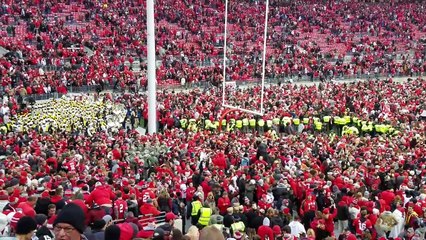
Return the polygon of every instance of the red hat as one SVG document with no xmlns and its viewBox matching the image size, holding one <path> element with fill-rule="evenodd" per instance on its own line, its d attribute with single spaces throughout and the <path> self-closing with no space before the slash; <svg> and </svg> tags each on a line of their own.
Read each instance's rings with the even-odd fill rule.
<svg viewBox="0 0 426 240">
<path fill-rule="evenodd" d="M 276 225 L 272 228 L 274 235 L 278 235 L 277 236 L 282 234 L 281 228 L 277 225 Z"/>
<path fill-rule="evenodd" d="M 172 212 L 170 212 L 166 214 L 165 217 L 165 221 L 168 222 L 171 220 L 175 220 L 176 219 L 176 215 Z"/>
<path fill-rule="evenodd" d="M 290 214 L 290 208 L 284 208 L 283 211 L 283 213 L 287 215 Z"/>
<path fill-rule="evenodd" d="M 331 211 L 327 208 L 326 207 L 323 211 L 324 214 L 329 214 L 330 212 Z"/>
<path fill-rule="evenodd" d="M 128 223 L 121 223 L 123 224 L 118 224 L 118 226 L 120 229 L 120 240 L 131 240 L 133 239 L 134 231 L 133 227 Z"/>
</svg>

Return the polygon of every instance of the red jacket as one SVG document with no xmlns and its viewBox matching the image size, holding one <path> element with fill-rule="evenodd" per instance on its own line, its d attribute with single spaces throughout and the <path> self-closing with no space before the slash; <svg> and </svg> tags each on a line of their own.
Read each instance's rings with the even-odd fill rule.
<svg viewBox="0 0 426 240">
<path fill-rule="evenodd" d="M 144 225 L 150 222 L 155 222 L 155 216 L 157 216 L 161 213 L 156 207 L 149 203 L 144 203 L 140 208 L 140 213 L 142 216 L 140 220 L 142 225 Z"/>
<path fill-rule="evenodd" d="M 273 231 L 271 227 L 262 225 L 258 229 L 258 234 L 261 238 L 261 240 L 265 240 L 267 236 L 270 239 L 268 240 L 272 240 L 274 239 L 274 235 Z"/>
<path fill-rule="evenodd" d="M 141 215 L 149 215 L 156 216 L 160 214 L 160 212 L 156 207 L 149 203 L 146 203 L 142 205 L 139 210 L 140 210 Z"/>
<path fill-rule="evenodd" d="M 22 209 L 22 213 L 26 216 L 29 216 L 34 218 L 36 214 L 36 213 L 33 207 L 27 202 L 22 202 L 20 203 L 19 203 L 17 208 L 21 208 Z"/>
<path fill-rule="evenodd" d="M 231 206 L 231 203 L 229 197 L 220 197 L 218 200 L 218 208 L 221 215 L 222 213 L 222 215 L 226 213 L 227 209 L 227 208 Z"/>
<path fill-rule="evenodd" d="M 112 200 L 115 199 L 115 195 L 109 187 L 105 186 L 101 186 L 99 187 L 98 187 L 92 192 L 91 193 L 87 199 L 86 202 L 90 207 L 94 201 L 98 206 L 101 206 L 107 204 L 112 204 Z"/>
</svg>

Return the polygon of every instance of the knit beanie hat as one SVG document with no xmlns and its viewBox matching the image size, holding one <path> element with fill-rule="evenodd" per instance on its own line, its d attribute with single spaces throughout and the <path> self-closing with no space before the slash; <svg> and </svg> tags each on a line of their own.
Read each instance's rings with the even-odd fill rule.
<svg viewBox="0 0 426 240">
<path fill-rule="evenodd" d="M 47 216 L 43 214 L 36 214 L 35 219 L 36 223 L 41 226 L 42 225 L 46 222 L 47 218 Z"/>
<path fill-rule="evenodd" d="M 25 217 L 20 218 L 17 223 L 16 232 L 17 235 L 25 235 L 31 233 L 31 231 L 32 231 L 36 230 L 37 226 L 37 224 L 33 218 L 28 216 L 23 216 Z"/>
<path fill-rule="evenodd" d="M 111 240 L 119 240 L 120 238 L 121 230 L 120 232 L 120 227 L 116 225 L 109 225 L 105 230 L 105 236 L 108 236 L 108 239 Z"/>
<path fill-rule="evenodd" d="M 74 227 L 78 232 L 83 233 L 85 229 L 85 216 L 83 210 L 77 205 L 73 203 L 69 204 L 65 205 L 61 211 L 60 211 L 55 220 L 53 226 L 55 226 L 59 223 L 65 223 L 69 224 Z"/>
<path fill-rule="evenodd" d="M 270 226 L 270 222 L 269 218 L 265 217 L 263 220 L 263 225 L 266 226 Z"/>
</svg>

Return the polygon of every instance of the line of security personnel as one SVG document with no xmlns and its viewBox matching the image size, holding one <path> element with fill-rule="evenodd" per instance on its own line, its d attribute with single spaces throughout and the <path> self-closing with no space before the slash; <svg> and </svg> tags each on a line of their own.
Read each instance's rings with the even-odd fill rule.
<svg viewBox="0 0 426 240">
<path fill-rule="evenodd" d="M 202 120 L 190 119 L 180 119 L 180 127 L 195 132 L 201 129 L 214 131 L 220 129 L 223 131 L 233 131 L 237 130 L 245 132 L 257 130 L 260 134 L 264 131 L 271 131 L 282 132 L 287 128 L 291 128 L 296 129 L 301 126 L 303 130 L 311 130 L 317 132 L 328 132 L 333 130 L 339 135 L 380 134 L 397 134 L 398 132 L 392 125 L 376 123 L 359 119 L 358 117 L 353 117 L 348 115 L 343 117 L 337 116 L 307 117 L 293 118 L 288 116 L 282 117 L 278 117 L 271 119 L 264 119 L 260 117 L 255 118 L 229 119 L 230 120 L 225 119 L 213 121 L 209 119 Z"/>
</svg>

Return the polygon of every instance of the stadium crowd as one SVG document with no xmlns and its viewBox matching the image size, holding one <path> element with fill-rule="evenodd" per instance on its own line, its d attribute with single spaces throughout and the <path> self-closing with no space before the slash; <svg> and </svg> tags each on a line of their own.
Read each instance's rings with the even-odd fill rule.
<svg viewBox="0 0 426 240">
<path fill-rule="evenodd" d="M 197 89 L 177 93 L 164 91 L 158 93 L 158 111 L 159 133 L 152 135 L 141 135 L 137 126 L 146 125 L 146 96 L 130 94 L 95 96 L 94 103 L 99 106 L 121 106 L 125 113 L 122 118 L 108 118 L 106 113 L 88 114 L 105 123 L 105 130 L 87 131 L 87 121 L 72 113 L 90 111 L 91 107 L 79 102 L 91 102 L 84 99 L 65 99 L 55 100 L 56 107 L 71 108 L 68 115 L 57 115 L 49 111 L 30 114 L 38 109 L 38 103 L 26 110 L 30 113 L 11 113 L 13 95 L 1 108 L 2 120 L 8 119 L 2 130 L 0 153 L 2 157 L 0 175 L 0 202 L 2 209 L 0 231 L 2 236 L 28 240 L 31 236 L 48 239 L 54 236 L 59 239 L 300 239 L 424 239 L 425 189 L 425 79 L 419 79 L 397 82 L 392 80 L 355 82 L 346 84 L 326 83 L 311 86 L 284 84 L 273 85 L 265 89 L 266 112 L 262 119 L 240 111 L 230 112 L 222 119 L 225 110 L 218 105 L 223 91 L 213 88 L 207 92 Z M 254 99 L 246 104 L 259 104 L 258 86 L 233 90 L 236 103 Z M 29 123 L 19 131 L 15 130 L 22 122 Z M 175 221 L 182 221 L 183 228 L 175 227 Z M 44 121 L 46 114 L 51 121 Z M 18 116 L 22 121 L 14 122 Z M 55 121 L 65 124 L 51 124 Z"/>
<path fill-rule="evenodd" d="M 54 92 L 65 93 L 70 86 L 100 85 L 104 87 L 125 88 L 140 82 L 145 86 L 146 27 L 144 2 L 130 1 L 66 1 L 32 1 L 21 3 L 3 0 L 0 20 L 1 30 L 0 46 L 10 51 L 0 59 L 0 79 L 3 90 L 14 89 L 29 95 Z M 322 3 L 307 1 L 288 3 L 284 1 L 270 1 L 270 6 L 268 26 L 266 78 L 298 78 L 307 77 L 323 79 L 341 76 L 374 75 L 419 75 L 425 73 L 424 20 L 425 9 L 422 2 L 400 1 L 396 3 L 376 3 L 333 1 Z M 156 3 L 156 26 L 157 58 L 162 61 L 157 70 L 158 83 L 165 85 L 206 81 L 216 84 L 221 81 L 222 70 L 224 2 L 218 0 L 188 1 L 161 0 Z M 228 79 L 247 80 L 259 79 L 261 75 L 265 5 L 257 1 L 229 1 L 227 52 L 228 60 Z"/>
<path fill-rule="evenodd" d="M 0 220 L 0 239 L 87 239 L 91 240 L 170 239 L 212 240 L 227 239 L 344 239 L 400 239 L 417 240 L 426 238 L 426 123 L 426 81 L 421 77 L 426 69 L 424 2 L 410 1 L 371 3 L 348 1 L 288 1 L 271 0 L 268 25 L 266 77 L 282 80 L 286 78 L 334 79 L 343 76 L 372 76 L 369 80 L 350 83 L 323 82 L 316 86 L 281 83 L 265 87 L 264 104 L 265 113 L 262 117 L 221 108 L 222 90 L 214 87 L 176 92 L 169 90 L 158 92 L 158 134 L 145 135 L 142 128 L 148 125 L 146 93 L 108 93 L 72 98 L 68 96 L 41 104 L 25 99 L 28 95 L 50 93 L 66 94 L 70 86 L 99 86 L 99 90 L 106 88 L 134 88 L 137 82 L 146 87 L 145 70 L 146 40 L 145 1 L 43 1 L 19 1 L 3 0 L 0 10 L 0 46 L 10 51 L 0 58 Z M 156 5 L 156 26 L 157 58 L 162 61 L 157 70 L 158 83 L 166 85 L 206 81 L 218 86 L 222 82 L 223 24 L 224 2 L 217 0 L 157 0 Z M 261 77 L 265 5 L 256 0 L 241 0 L 229 2 L 227 53 L 227 80 L 249 81 Z M 260 86 L 226 89 L 227 104 L 253 110 L 261 109 Z M 373 80 L 375 75 L 416 76 L 407 81 Z"/>
</svg>

